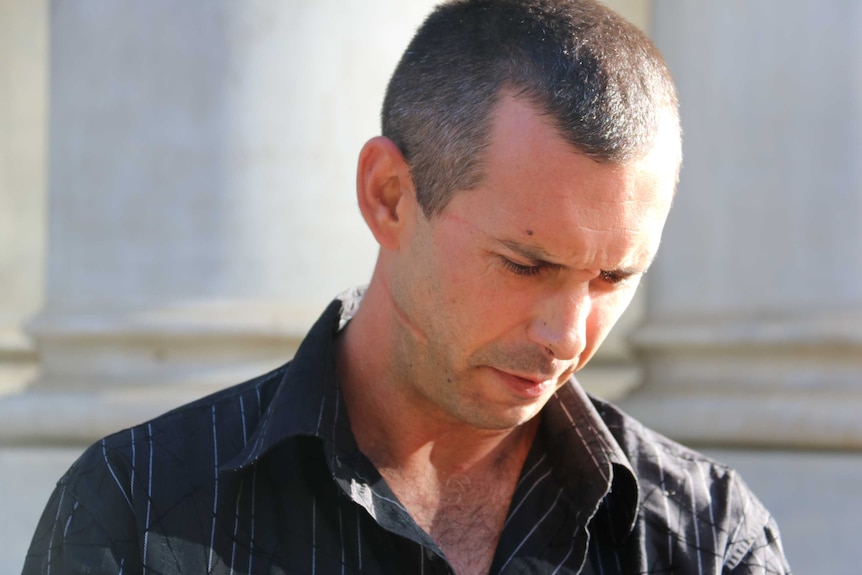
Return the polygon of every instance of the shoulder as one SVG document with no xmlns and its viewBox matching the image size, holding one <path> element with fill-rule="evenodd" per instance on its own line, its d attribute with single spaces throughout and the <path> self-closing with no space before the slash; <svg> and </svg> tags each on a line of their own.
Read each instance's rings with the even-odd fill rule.
<svg viewBox="0 0 862 575">
<path fill-rule="evenodd" d="M 237 385 L 219 391 L 190 403 L 180 406 L 153 419 L 115 433 L 89 447 L 90 457 L 105 456 L 123 459 L 139 455 L 139 451 L 152 447 L 154 456 L 164 463 L 192 468 L 199 467 L 199 461 L 202 453 L 208 453 L 207 458 L 211 462 L 215 449 L 224 462 L 225 457 L 241 449 L 255 429 L 290 364 L 288 363 L 272 371 Z"/>
<path fill-rule="evenodd" d="M 87 448 L 58 483 L 79 498 L 87 498 L 88 493 L 96 498 L 104 497 L 106 488 L 137 511 L 136 500 L 149 482 L 193 488 L 196 483 L 208 483 L 213 475 L 213 469 L 241 450 L 256 427 L 288 365 L 271 372 L 178 407 L 155 418 L 104 437 Z"/>
<path fill-rule="evenodd" d="M 217 467 L 240 450 L 256 426 L 287 370 L 286 365 L 267 374 L 179 407 L 156 418 L 105 437 L 89 446 L 59 481 L 46 506 L 34 535 L 25 564 L 25 573 L 43 572 L 51 564 L 58 573 L 82 572 L 85 567 L 95 565 L 109 566 L 122 573 L 124 560 L 127 567 L 140 562 L 141 553 L 146 554 L 146 542 L 141 549 L 141 534 L 150 533 L 156 541 L 154 518 L 171 518 L 171 530 L 188 529 L 197 524 L 196 515 L 211 514 Z"/>
<path fill-rule="evenodd" d="M 695 450 L 681 444 L 647 427 L 612 404 L 590 397 L 601 417 L 627 456 L 640 480 L 649 482 L 663 478 L 670 481 L 685 475 L 709 469 L 713 477 L 717 480 L 735 473 L 733 469 Z"/>
<path fill-rule="evenodd" d="M 753 553 L 763 552 L 772 547 L 778 560 L 783 561 L 777 528 L 771 515 L 734 469 L 648 428 L 612 404 L 593 399 L 595 406 L 629 460 L 639 485 L 639 515 L 643 528 L 664 535 L 671 534 L 679 545 L 714 546 L 714 551 L 728 567 L 738 565 Z"/>
</svg>

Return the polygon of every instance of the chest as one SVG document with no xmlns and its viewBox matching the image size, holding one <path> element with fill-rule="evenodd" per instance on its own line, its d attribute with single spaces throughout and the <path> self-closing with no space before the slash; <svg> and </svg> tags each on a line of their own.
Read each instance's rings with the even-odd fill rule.
<svg viewBox="0 0 862 575">
<path fill-rule="evenodd" d="M 441 486 L 419 488 L 414 484 L 400 483 L 393 488 L 413 519 L 438 545 L 458 575 L 486 575 L 490 570 L 505 521 L 517 478 L 499 477 L 479 479 L 456 475 L 450 478 Z"/>
<path fill-rule="evenodd" d="M 217 492 L 207 490 L 178 502 L 154 498 L 151 517 L 175 517 L 178 511 L 188 516 L 201 515 L 182 532 L 161 533 L 162 522 L 155 522 L 148 533 L 147 572 L 181 573 L 207 570 L 213 573 L 352 575 L 424 574 L 429 575 L 488 573 L 530 575 L 548 574 L 575 575 L 586 553 L 585 531 L 568 508 L 560 504 L 559 487 L 541 465 L 521 477 L 512 495 L 493 482 L 465 481 L 450 482 L 447 497 L 435 506 L 417 490 L 395 497 L 386 489 L 346 493 L 332 479 L 331 470 L 304 453 L 296 459 L 284 452 L 278 463 L 285 473 L 270 473 L 265 464 L 245 473 L 222 477 Z M 417 511 L 408 511 L 444 552 L 447 562 L 437 559 L 421 541 L 405 512 L 408 504 Z M 303 473 L 292 472 L 303 461 Z M 214 518 L 212 512 L 214 501 L 218 504 Z M 606 565 L 616 565 L 612 557 Z"/>
</svg>

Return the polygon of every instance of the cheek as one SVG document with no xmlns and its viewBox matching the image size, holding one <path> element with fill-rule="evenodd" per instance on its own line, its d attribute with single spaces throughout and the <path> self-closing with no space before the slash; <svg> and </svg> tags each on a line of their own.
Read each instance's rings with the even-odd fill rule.
<svg viewBox="0 0 862 575">
<path fill-rule="evenodd" d="M 461 342 L 467 347 L 474 348 L 481 347 L 493 341 L 510 335 L 528 320 L 532 303 L 530 289 L 516 289 L 502 278 L 499 271 L 480 262 L 458 262 L 456 257 L 446 264 L 446 269 L 440 276 L 446 280 L 446 285 L 441 287 L 438 297 L 445 297 L 441 302 L 445 308 L 439 311 L 446 316 L 447 322 L 453 329 L 452 338 Z"/>
<path fill-rule="evenodd" d="M 429 275 L 429 281 L 433 283 L 438 296 L 443 304 L 456 307 L 473 304 L 475 299 L 480 299 L 493 289 L 489 271 L 471 247 L 454 234 L 437 238 L 437 244 L 433 254 L 433 269 Z"/>
<path fill-rule="evenodd" d="M 437 304 L 435 321 L 445 324 L 451 331 L 453 339 L 476 346 L 497 338 L 514 329 L 528 316 L 532 301 L 537 295 L 524 281 L 516 281 L 500 268 L 493 256 L 475 245 L 474 237 L 448 229 L 448 233 L 437 233 L 434 238 L 434 249 L 425 254 L 433 257 L 426 284 L 433 293 L 433 299 Z"/>
<path fill-rule="evenodd" d="M 613 327 L 628 307 L 637 289 L 636 285 L 630 288 L 622 289 L 602 295 L 594 299 L 593 308 L 589 321 L 589 325 L 593 332 L 593 338 L 598 337 L 600 342 Z"/>
</svg>

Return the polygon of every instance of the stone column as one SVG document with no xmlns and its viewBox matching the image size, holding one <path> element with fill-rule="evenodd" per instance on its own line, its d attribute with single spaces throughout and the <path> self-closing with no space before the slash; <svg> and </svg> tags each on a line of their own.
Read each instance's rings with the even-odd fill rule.
<svg viewBox="0 0 862 575">
<path fill-rule="evenodd" d="M 0 401 L 0 437 L 7 442 L 83 442 L 212 390 L 261 373 L 286 361 L 314 319 L 337 291 L 369 279 L 376 248 L 361 220 L 354 197 L 354 165 L 363 140 L 378 133 L 378 112 L 386 80 L 414 29 L 433 3 L 429 0 L 332 0 L 236 3 L 223 0 L 191 3 L 82 0 L 52 3 L 50 18 L 50 156 L 48 257 L 44 308 L 29 326 L 41 357 L 41 375 L 25 394 Z"/>
<path fill-rule="evenodd" d="M 625 406 L 652 426 L 678 438 L 701 443 L 842 448 L 862 448 L 862 173 L 862 38 L 859 34 L 862 4 L 855 2 L 685 2 L 655 0 L 651 32 L 677 79 L 681 101 L 685 159 L 679 190 L 658 261 L 651 272 L 647 322 L 636 338 L 645 358 L 646 384 Z"/>
<path fill-rule="evenodd" d="M 17 391 L 28 378 L 32 378 L 36 361 L 34 345 L 21 328 L 23 321 L 39 309 L 42 299 L 43 283 L 45 220 L 45 197 L 47 36 L 44 22 L 47 16 L 47 3 L 43 0 L 28 2 L 0 2 L 0 90 L 0 395 Z"/>
</svg>

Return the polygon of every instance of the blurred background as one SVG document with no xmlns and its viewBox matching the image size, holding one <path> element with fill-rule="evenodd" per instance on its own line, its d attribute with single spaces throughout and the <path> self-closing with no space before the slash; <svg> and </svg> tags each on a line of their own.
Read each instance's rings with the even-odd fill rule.
<svg viewBox="0 0 862 575">
<path fill-rule="evenodd" d="M 355 205 L 353 178 L 358 149 L 378 131 L 378 112 L 386 81 L 413 32 L 435 2 L 431 0 L 213 0 L 190 2 L 0 0 L 0 516 L 0 573 L 19 573 L 30 537 L 53 485 L 84 447 L 101 436 L 282 364 L 329 300 L 344 288 L 368 281 L 376 250 Z M 684 134 L 684 163 L 679 189 L 658 259 L 628 314 L 580 379 L 591 392 L 617 402 L 651 426 L 736 467 L 778 519 L 795 573 L 858 574 L 856 549 L 862 525 L 862 121 L 862 3 L 851 0 L 606 0 L 608 4 L 649 33 L 664 54 L 679 86 Z"/>
</svg>

